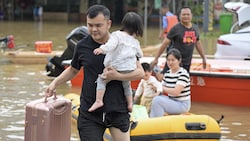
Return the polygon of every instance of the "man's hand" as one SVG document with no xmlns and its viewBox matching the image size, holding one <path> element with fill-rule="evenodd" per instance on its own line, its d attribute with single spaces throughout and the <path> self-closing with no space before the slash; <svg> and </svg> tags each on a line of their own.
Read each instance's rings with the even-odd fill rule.
<svg viewBox="0 0 250 141">
<path fill-rule="evenodd" d="M 203 62 L 203 69 L 206 69 L 207 63 L 206 64 L 206 59 L 201 59 L 203 60 L 202 64 Z"/>
<path fill-rule="evenodd" d="M 119 74 L 116 70 L 117 69 L 115 69 L 112 67 L 106 67 L 103 72 L 103 75 L 101 75 L 101 78 L 106 82 L 113 80 L 115 80 Z"/>
<path fill-rule="evenodd" d="M 150 64 L 153 69 L 154 67 L 154 66 L 158 64 L 158 59 L 156 57 Z"/>
<path fill-rule="evenodd" d="M 53 82 L 45 89 L 45 102 L 47 99 L 47 97 L 50 97 L 54 95 L 56 96 L 56 89 L 55 91 L 56 88 Z"/>
</svg>

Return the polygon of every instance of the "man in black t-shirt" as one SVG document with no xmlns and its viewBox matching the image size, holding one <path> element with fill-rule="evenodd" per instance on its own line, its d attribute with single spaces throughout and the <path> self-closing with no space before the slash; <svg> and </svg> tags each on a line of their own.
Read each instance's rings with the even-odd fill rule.
<svg viewBox="0 0 250 141">
<path fill-rule="evenodd" d="M 109 38 L 109 30 L 111 26 L 110 11 L 105 7 L 101 5 L 94 5 L 89 8 L 87 14 L 87 24 L 88 30 L 90 35 L 82 39 L 77 45 L 75 49 L 71 64 L 65 71 L 52 82 L 46 90 L 46 96 L 52 96 L 54 91 L 56 87 L 65 82 L 73 78 L 79 71 L 83 66 L 84 72 L 84 77 L 81 95 L 80 98 L 80 104 L 78 120 L 77 124 L 81 140 L 92 141 L 102 141 L 104 132 L 105 132 L 106 128 L 109 128 L 113 141 L 130 141 L 129 131 L 130 123 L 127 102 L 125 97 L 123 88 L 121 80 L 134 80 L 141 79 L 144 74 L 143 68 L 141 66 L 139 61 L 137 61 L 137 69 L 129 73 L 123 74 L 119 73 L 111 67 L 107 69 L 104 79 L 111 80 L 107 85 L 105 94 L 104 99 L 104 106 L 92 112 L 88 112 L 88 110 L 95 101 L 96 95 L 96 81 L 99 74 L 102 74 L 104 67 L 103 63 L 104 59 L 104 55 L 96 55 L 92 52 L 102 44 L 106 43 Z"/>
<path fill-rule="evenodd" d="M 194 47 L 195 47 L 197 51 L 200 55 L 202 59 L 203 67 L 204 69 L 206 66 L 206 59 L 201 43 L 199 39 L 199 35 L 198 26 L 192 23 L 192 13 L 190 8 L 188 7 L 182 7 L 179 15 L 180 19 L 180 22 L 171 29 L 167 36 L 162 43 L 155 58 L 151 63 L 152 66 L 154 66 L 158 63 L 158 59 L 164 51 L 169 44 L 171 44 L 173 48 L 174 48 L 178 49 L 181 53 L 182 57 L 182 65 L 189 73 Z M 162 80 L 162 74 L 168 70 L 168 68 L 166 64 L 165 63 L 164 71 L 163 69 L 162 73 L 157 75 L 158 80 Z"/>
</svg>

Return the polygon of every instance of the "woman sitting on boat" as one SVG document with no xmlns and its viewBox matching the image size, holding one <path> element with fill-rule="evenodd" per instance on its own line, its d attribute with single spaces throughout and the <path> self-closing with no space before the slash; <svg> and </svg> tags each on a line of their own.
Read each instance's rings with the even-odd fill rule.
<svg viewBox="0 0 250 141">
<path fill-rule="evenodd" d="M 167 64 L 169 68 L 169 69 L 164 75 L 164 77 L 162 81 L 163 90 L 163 94 L 155 97 L 153 99 L 151 108 L 150 117 L 158 117 L 163 116 L 167 114 L 180 114 L 185 113 L 189 111 L 191 107 L 190 85 L 190 78 L 189 74 L 184 68 L 180 66 L 181 62 L 181 54 L 179 50 L 173 48 L 168 51 L 166 58 Z"/>
</svg>

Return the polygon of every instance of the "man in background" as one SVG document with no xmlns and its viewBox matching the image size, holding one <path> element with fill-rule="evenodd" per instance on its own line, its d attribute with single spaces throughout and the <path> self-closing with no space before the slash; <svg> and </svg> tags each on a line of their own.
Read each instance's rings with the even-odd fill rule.
<svg viewBox="0 0 250 141">
<path fill-rule="evenodd" d="M 167 34 L 174 25 L 178 23 L 178 20 L 177 16 L 170 12 L 169 9 L 168 5 L 164 4 L 163 6 L 162 4 L 161 13 L 163 15 L 162 18 L 162 25 L 163 29 L 161 33 L 160 31 L 159 38 L 160 40 L 161 38 L 161 40 L 167 37 Z"/>
<path fill-rule="evenodd" d="M 204 70 L 206 67 L 206 59 L 200 40 L 199 34 L 199 30 L 198 26 L 193 23 L 192 22 L 192 11 L 190 7 L 183 7 L 180 9 L 180 13 L 179 15 L 180 19 L 180 23 L 176 24 L 170 31 L 167 35 L 167 36 L 163 41 L 159 49 L 155 58 L 151 63 L 151 67 L 157 65 L 158 61 L 158 60 L 161 55 L 169 46 L 170 44 L 174 45 L 172 47 L 177 49 L 181 52 L 182 58 L 181 63 L 183 68 L 185 68 L 189 73 L 194 47 L 200 55 L 202 60 Z M 170 69 L 168 67 L 165 63 L 165 66 L 162 72 L 155 75 L 160 82 L 163 78 L 163 74 L 168 70 Z"/>
</svg>

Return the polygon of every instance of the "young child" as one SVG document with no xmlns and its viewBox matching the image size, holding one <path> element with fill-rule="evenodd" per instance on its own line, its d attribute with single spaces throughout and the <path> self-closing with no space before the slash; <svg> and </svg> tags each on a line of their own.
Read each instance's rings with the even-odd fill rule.
<svg viewBox="0 0 250 141">
<path fill-rule="evenodd" d="M 141 58 L 143 55 L 143 53 L 140 47 L 140 43 L 139 42 L 135 37 L 142 37 L 143 35 L 143 23 L 141 17 L 137 14 L 133 12 L 128 12 L 124 17 L 121 24 L 122 26 L 120 30 L 112 33 L 107 43 L 94 50 L 94 54 L 98 55 L 101 54 L 106 54 L 104 61 L 104 65 L 105 67 L 109 67 L 110 66 L 114 68 L 118 71 L 123 73 L 127 73 L 132 71 L 136 69 L 136 64 L 137 58 Z M 91 112 L 103 106 L 103 98 L 104 96 L 106 83 L 104 83 L 101 77 L 98 77 L 97 82 L 96 96 L 96 100 L 94 104 L 90 107 L 88 111 Z M 131 113 L 132 109 L 133 103 L 132 93 L 132 89 L 130 85 L 130 81 L 123 81 L 122 84 L 124 89 L 124 93 L 126 97 L 128 105 L 128 109 Z"/>
<path fill-rule="evenodd" d="M 149 63 L 142 63 L 142 66 L 145 72 L 145 76 L 144 77 L 140 82 L 137 89 L 135 94 L 134 101 L 137 101 L 142 96 L 140 103 L 140 105 L 142 105 L 146 107 L 148 113 L 150 113 L 151 105 L 153 97 L 157 96 L 158 95 L 162 92 L 162 86 L 160 82 L 153 76 L 152 75 L 152 69 Z"/>
</svg>

